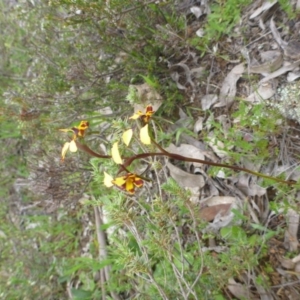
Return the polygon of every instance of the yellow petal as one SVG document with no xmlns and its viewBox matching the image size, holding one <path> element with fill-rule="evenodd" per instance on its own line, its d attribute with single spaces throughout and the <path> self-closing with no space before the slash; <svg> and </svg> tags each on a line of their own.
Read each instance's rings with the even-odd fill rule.
<svg viewBox="0 0 300 300">
<path fill-rule="evenodd" d="M 80 130 L 84 130 L 88 128 L 89 126 L 89 122 L 87 121 L 81 121 L 79 126 L 77 128 Z"/>
<path fill-rule="evenodd" d="M 134 115 L 129 118 L 130 119 L 136 120 L 136 119 L 140 118 L 141 114 L 142 115 L 144 114 L 140 111 L 138 111 L 138 112 L 134 114 Z"/>
<path fill-rule="evenodd" d="M 113 184 L 118 185 L 116 186 L 122 187 L 126 182 L 126 176 L 121 176 L 123 177 L 119 177 L 114 180 L 113 179 Z"/>
<path fill-rule="evenodd" d="M 126 185 L 125 187 L 126 191 L 132 194 L 134 193 L 134 189 L 133 178 L 128 177 L 126 181 Z"/>
<path fill-rule="evenodd" d="M 58 129 L 59 131 L 66 132 L 70 132 L 71 131 L 72 133 L 72 129 L 68 128 L 66 129 Z"/>
<path fill-rule="evenodd" d="M 65 156 L 70 146 L 70 143 L 68 142 L 66 142 L 63 147 L 61 153 L 61 159 L 64 160 L 65 158 Z"/>
<path fill-rule="evenodd" d="M 69 144 L 69 148 L 70 152 L 77 152 L 77 146 L 74 140 L 72 140 Z"/>
<path fill-rule="evenodd" d="M 113 177 L 108 174 L 105 172 L 104 173 L 104 181 L 103 181 L 105 186 L 108 187 L 112 187 L 113 185 L 112 180 L 113 182 Z"/>
<path fill-rule="evenodd" d="M 123 134 L 122 138 L 125 144 L 128 146 L 131 140 L 133 135 L 133 130 L 131 129 L 127 129 L 129 130 L 126 130 Z"/>
<path fill-rule="evenodd" d="M 112 156 L 113 159 L 116 164 L 122 164 L 122 160 L 119 152 L 118 146 L 118 142 L 115 142 L 113 145 L 111 152 Z"/>
<path fill-rule="evenodd" d="M 140 139 L 142 143 L 147 145 L 151 144 L 151 140 L 148 132 L 148 124 L 145 125 L 145 126 L 141 128 L 140 133 Z"/>
</svg>

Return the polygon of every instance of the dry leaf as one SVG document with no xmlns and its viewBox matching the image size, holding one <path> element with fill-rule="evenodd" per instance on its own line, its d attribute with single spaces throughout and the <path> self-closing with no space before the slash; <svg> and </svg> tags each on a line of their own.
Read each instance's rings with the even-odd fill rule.
<svg viewBox="0 0 300 300">
<path fill-rule="evenodd" d="M 197 19 L 203 14 L 202 9 L 200 7 L 196 6 L 192 6 L 190 9 L 190 11 L 194 14 Z"/>
<path fill-rule="evenodd" d="M 214 196 L 208 199 L 204 199 L 206 200 L 201 201 L 201 205 L 206 206 L 211 206 L 223 204 L 231 204 L 236 202 L 236 198 L 235 197 L 227 196 Z"/>
<path fill-rule="evenodd" d="M 100 109 L 99 108 L 98 112 L 103 115 L 109 115 L 107 116 L 112 115 L 113 115 L 113 109 L 112 111 L 111 107 L 105 107 Z"/>
<path fill-rule="evenodd" d="M 200 218 L 201 218 L 206 221 L 210 222 L 210 221 L 214 220 L 217 215 L 223 216 L 226 215 L 231 206 L 231 204 L 217 204 L 219 205 L 208 206 L 200 209 Z"/>
<path fill-rule="evenodd" d="M 270 28 L 274 38 L 278 44 L 283 50 L 288 44 L 287 42 L 283 41 L 279 33 L 273 20 L 273 16 L 270 21 Z"/>
<path fill-rule="evenodd" d="M 202 131 L 203 127 L 203 123 L 204 119 L 203 117 L 198 117 L 198 119 L 195 124 L 194 127 L 194 132 L 196 133 L 200 133 L 198 132 Z"/>
<path fill-rule="evenodd" d="M 260 197 L 266 194 L 266 189 L 262 187 L 261 187 L 255 183 L 254 178 L 252 175 L 246 174 L 240 174 L 240 175 L 236 184 L 235 185 L 238 189 L 242 191 L 245 196 L 260 196 Z"/>
<path fill-rule="evenodd" d="M 170 172 L 171 177 L 182 187 L 190 187 L 192 188 L 197 187 L 201 188 L 205 185 L 205 181 L 202 175 L 196 175 L 188 173 L 180 169 L 168 162 L 167 166 Z"/>
<path fill-rule="evenodd" d="M 279 257 L 279 260 L 281 264 L 281 266 L 285 268 L 286 269 L 291 270 L 295 268 L 295 264 L 291 259 L 283 257 Z"/>
<path fill-rule="evenodd" d="M 226 148 L 225 147 L 224 143 L 218 140 L 217 140 L 215 136 L 213 136 L 213 132 L 210 132 L 207 139 L 207 144 L 212 148 L 214 152 L 218 157 L 223 158 L 228 157 L 228 156 L 227 152 L 222 150 L 222 149 Z"/>
<path fill-rule="evenodd" d="M 253 281 L 253 282 L 260 296 L 260 300 L 274 300 L 273 296 L 272 295 L 272 290 L 269 288 L 267 289 L 258 284 L 256 278 Z"/>
<path fill-rule="evenodd" d="M 178 72 L 172 72 L 170 76 L 171 76 L 171 77 L 175 82 L 178 89 L 182 90 L 186 90 L 186 87 L 180 84 L 179 82 L 180 76 Z"/>
<path fill-rule="evenodd" d="M 300 77 L 300 71 L 292 71 L 294 72 L 289 72 L 287 76 L 287 80 L 288 82 L 292 82 Z"/>
<path fill-rule="evenodd" d="M 260 15 L 261 14 L 265 11 L 268 10 L 278 2 L 275 0 L 273 1 L 266 1 L 261 5 L 263 6 L 261 6 L 253 12 L 249 18 L 249 19 L 253 19 Z"/>
<path fill-rule="evenodd" d="M 258 88 L 255 92 L 248 96 L 246 100 L 253 103 L 261 103 L 265 100 L 269 99 L 270 98 L 276 93 L 276 89 L 277 85 L 275 85 L 270 82 L 263 82 L 265 83 L 261 83 Z"/>
<path fill-rule="evenodd" d="M 195 85 L 191 77 L 192 73 L 188 65 L 182 62 L 174 65 L 171 65 L 170 68 L 178 68 L 179 67 L 183 69 L 183 72 L 186 78 L 185 82 L 183 84 L 179 83 L 180 75 L 176 72 L 172 72 L 171 74 L 171 78 L 175 81 L 178 88 L 181 89 L 186 89 L 187 84 L 189 84 L 193 93 L 190 99 L 191 102 L 193 102 L 195 97 Z"/>
<path fill-rule="evenodd" d="M 201 192 L 199 187 L 193 187 L 195 188 L 188 187 L 190 188 L 185 188 L 190 191 L 191 195 L 191 198 L 190 196 L 189 201 L 195 204 L 199 202 L 199 200 Z"/>
<path fill-rule="evenodd" d="M 140 104 L 134 104 L 134 112 L 141 111 L 143 112 L 146 111 L 146 106 L 151 105 L 154 111 L 158 110 L 162 103 L 162 97 L 154 88 L 150 86 L 146 83 L 139 85 L 130 85 L 136 88 L 137 92 L 137 96 L 140 102 Z"/>
<path fill-rule="evenodd" d="M 277 70 L 281 67 L 283 63 L 283 59 L 282 55 L 280 51 L 265 51 L 267 52 L 262 52 L 260 53 L 263 63 L 261 64 L 251 64 L 249 67 L 249 73 L 264 74 L 273 72 Z"/>
<path fill-rule="evenodd" d="M 193 77 L 198 78 L 200 78 L 203 74 L 204 76 L 205 68 L 203 67 L 197 67 L 190 70 L 190 71 L 193 76 Z"/>
<path fill-rule="evenodd" d="M 217 107 L 230 106 L 232 103 L 236 94 L 236 85 L 238 80 L 239 80 L 245 69 L 243 63 L 240 64 L 235 66 L 229 73 L 224 80 L 220 93 L 219 100 L 220 98 L 220 102 L 216 105 L 213 107 Z"/>
<path fill-rule="evenodd" d="M 281 75 L 287 73 L 285 72 L 291 71 L 297 68 L 300 64 L 300 60 L 296 61 L 290 62 L 285 62 L 283 66 L 281 68 L 274 72 L 268 75 L 259 82 L 259 84 L 262 83 L 269 81 L 269 80 L 277 77 Z"/>
<path fill-rule="evenodd" d="M 196 35 L 199 37 L 203 37 L 205 33 L 205 30 L 202 28 L 201 28 L 196 31 Z"/>
<path fill-rule="evenodd" d="M 207 110 L 214 104 L 218 101 L 218 96 L 215 94 L 209 94 L 202 97 L 201 101 L 201 105 L 203 110 Z"/>
<path fill-rule="evenodd" d="M 238 283 L 232 278 L 231 277 L 228 281 L 228 288 L 233 295 L 238 299 L 245 299 L 252 300 L 257 299 L 250 291 L 250 290 L 243 285 L 239 283 Z"/>
<path fill-rule="evenodd" d="M 297 235 L 298 231 L 300 218 L 299 213 L 298 213 L 294 210 L 290 208 L 289 207 L 287 214 L 287 224 L 288 226 L 285 232 L 285 239 L 284 243 L 286 248 L 291 252 L 298 251 L 298 246 L 299 244 Z"/>
<path fill-rule="evenodd" d="M 179 155 L 197 159 L 204 160 L 205 158 L 204 154 L 203 153 L 200 149 L 195 147 L 195 146 L 187 144 L 182 144 L 178 147 L 177 147 L 173 144 L 171 144 L 165 149 L 169 152 L 174 153 Z M 204 164 L 200 163 L 194 163 L 192 162 L 187 164 L 192 165 L 194 165 L 194 167 L 200 167 Z"/>
</svg>

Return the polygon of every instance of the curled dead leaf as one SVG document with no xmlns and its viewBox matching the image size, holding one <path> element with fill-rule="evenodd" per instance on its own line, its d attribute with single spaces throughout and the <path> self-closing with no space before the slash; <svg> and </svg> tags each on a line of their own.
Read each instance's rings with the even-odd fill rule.
<svg viewBox="0 0 300 300">
<path fill-rule="evenodd" d="M 178 147 L 177 147 L 173 144 L 171 144 L 165 149 L 169 152 L 192 158 L 204 160 L 205 158 L 203 151 L 196 147 L 192 145 L 186 144 L 182 144 Z M 195 167 L 200 167 L 204 164 L 198 163 L 189 163 L 187 164 L 192 165 Z"/>
<path fill-rule="evenodd" d="M 298 237 L 297 237 L 300 220 L 300 216 L 298 212 L 297 212 L 291 208 L 289 208 L 287 214 L 287 223 L 288 227 L 286 228 L 285 235 L 285 239 L 284 243 L 287 249 L 292 252 L 297 251 L 299 243 L 298 241 Z"/>
<path fill-rule="evenodd" d="M 277 84 L 273 82 L 263 82 L 265 83 L 260 83 L 256 91 L 255 91 L 247 97 L 247 101 L 254 103 L 263 103 L 263 101 L 268 99 L 272 97 L 276 92 L 276 90 Z"/>
<path fill-rule="evenodd" d="M 240 78 L 245 70 L 244 64 L 242 63 L 237 65 L 228 73 L 228 74 L 225 78 L 222 85 L 219 98 L 220 101 L 213 107 L 217 107 L 230 106 L 232 103 L 236 94 L 236 86 L 237 82 Z"/>
<path fill-rule="evenodd" d="M 151 105 L 154 111 L 158 110 L 162 103 L 162 96 L 152 87 L 149 84 L 145 83 L 144 84 L 136 85 L 132 85 L 130 86 L 135 88 L 137 92 L 137 97 L 140 103 L 138 104 L 134 104 L 134 112 L 141 111 L 143 112 L 146 111 L 146 106 Z"/>
<path fill-rule="evenodd" d="M 200 187 L 200 188 L 204 187 L 205 183 L 204 177 L 200 175 L 196 175 L 188 173 L 180 169 L 168 162 L 167 164 L 167 168 L 169 169 L 171 177 L 182 187 L 189 187 L 193 188 L 196 187 Z"/>
<path fill-rule="evenodd" d="M 250 15 L 249 19 L 253 19 L 260 15 L 264 12 L 268 10 L 272 7 L 277 3 L 277 0 L 273 0 L 275 1 L 266 1 Z"/>
<path fill-rule="evenodd" d="M 203 110 L 207 110 L 214 104 L 218 101 L 218 96 L 215 94 L 209 94 L 202 97 L 201 102 L 202 108 Z"/>
<path fill-rule="evenodd" d="M 231 293 L 238 299 L 245 299 L 252 300 L 257 299 L 251 292 L 247 287 L 241 284 L 236 282 L 233 278 L 230 278 L 228 281 L 228 288 Z"/>
<path fill-rule="evenodd" d="M 262 52 L 261 55 L 263 63 L 261 64 L 251 64 L 249 67 L 249 72 L 251 73 L 262 74 L 269 73 L 273 72 L 277 70 L 281 67 L 283 63 L 283 59 L 282 55 L 280 51 L 265 51 L 267 52 Z"/>
</svg>

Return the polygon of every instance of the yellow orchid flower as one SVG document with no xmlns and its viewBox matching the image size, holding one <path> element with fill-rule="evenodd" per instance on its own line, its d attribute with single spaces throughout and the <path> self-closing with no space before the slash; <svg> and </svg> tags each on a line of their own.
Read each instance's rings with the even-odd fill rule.
<svg viewBox="0 0 300 300">
<path fill-rule="evenodd" d="M 80 126 L 75 127 L 72 127 L 72 129 L 74 133 L 75 134 L 77 135 L 75 136 L 83 137 L 85 135 L 85 131 L 89 126 L 89 122 L 87 121 L 81 121 L 79 125 Z"/>
<path fill-rule="evenodd" d="M 135 174 L 131 173 L 127 173 L 126 175 L 113 179 L 110 175 L 105 172 L 104 173 L 105 177 L 104 178 L 104 182 L 105 186 L 110 187 L 113 185 L 115 185 L 121 189 L 126 191 L 131 194 L 134 194 L 135 188 L 139 188 L 143 186 L 144 181 Z"/>
<path fill-rule="evenodd" d="M 73 136 L 71 142 L 66 142 L 63 147 L 61 153 L 61 160 L 64 161 L 65 157 L 66 154 L 68 150 L 71 152 L 75 152 L 77 151 L 77 147 L 75 141 L 78 136 L 81 137 L 83 137 L 85 133 L 85 131 L 89 126 L 89 122 L 87 121 L 81 121 L 79 125 L 79 126 L 74 127 L 65 129 L 59 129 L 59 131 L 66 132 L 73 132 Z"/>
<path fill-rule="evenodd" d="M 75 126 L 71 128 L 63 129 L 59 129 L 59 131 L 66 132 L 73 132 L 73 138 L 71 139 L 75 140 L 79 135 L 79 137 L 83 137 L 85 135 L 85 131 L 89 126 L 89 122 L 87 121 L 81 121 L 79 125 L 80 126 Z"/>
<path fill-rule="evenodd" d="M 146 108 L 146 112 L 144 113 L 140 111 L 139 111 L 129 118 L 129 119 L 133 119 L 135 120 L 139 118 L 141 118 L 143 122 L 147 124 L 155 111 L 154 111 L 152 106 L 150 105 L 149 104 Z"/>
</svg>

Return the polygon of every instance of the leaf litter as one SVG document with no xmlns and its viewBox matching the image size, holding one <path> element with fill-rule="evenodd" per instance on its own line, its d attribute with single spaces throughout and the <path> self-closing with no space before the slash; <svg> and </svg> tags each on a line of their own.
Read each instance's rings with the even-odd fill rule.
<svg viewBox="0 0 300 300">
<path fill-rule="evenodd" d="M 251 21 L 254 30 L 263 32 L 256 41 L 256 35 L 251 37 L 251 42 L 247 45 L 237 46 L 241 55 L 246 58 L 247 65 L 241 60 L 236 64 L 228 64 L 222 71 L 226 76 L 212 76 L 214 86 L 218 86 L 220 90 L 212 88 L 212 83 L 209 78 L 205 91 L 194 81 L 198 78 L 191 76 L 191 70 L 207 64 L 212 75 L 215 71 L 208 57 L 204 57 L 200 66 L 195 59 L 192 64 L 187 61 L 173 64 L 171 70 L 176 67 L 180 67 L 181 71 L 172 71 L 171 76 L 180 90 L 187 94 L 192 90 L 191 102 L 198 102 L 203 111 L 213 111 L 228 108 L 235 105 L 237 95 L 253 105 L 275 102 L 279 87 L 285 86 L 288 82 L 293 81 L 300 77 L 298 40 L 282 38 L 275 24 L 276 17 L 273 13 L 278 6 L 277 1 L 255 1 L 252 6 L 254 9 L 248 11 L 242 19 Z M 231 225 L 234 218 L 232 208 L 237 209 L 242 214 L 248 214 L 253 223 L 259 225 L 264 224 L 268 226 L 272 219 L 279 214 L 271 211 L 269 189 L 261 186 L 261 180 L 253 175 L 245 174 L 236 174 L 231 177 L 221 176 L 219 180 L 208 179 L 207 168 L 200 165 L 195 167 L 200 169 L 200 179 L 195 179 L 192 168 L 187 164 L 182 168 L 177 168 L 169 162 L 167 165 L 171 176 L 178 184 L 192 190 L 191 202 L 200 204 L 200 216 L 210 224 L 203 231 L 218 231 L 222 228 Z M 209 130 L 209 138 L 203 143 L 200 138 L 201 146 L 194 142 L 190 143 L 186 140 L 180 138 L 179 144 L 169 146 L 168 151 L 191 157 L 225 161 L 228 157 L 223 144 L 214 135 L 214 128 L 207 126 L 207 118 L 202 116 L 195 119 L 194 132 L 199 135 L 205 130 Z M 238 299 L 277 299 L 271 289 L 260 285 L 255 280 L 260 271 L 254 269 L 248 278 L 229 279 L 227 289 Z M 299 226 L 299 210 L 289 209 L 286 216 L 285 240 L 272 238 L 272 242 L 280 243 L 283 248 L 294 252 L 299 250 L 298 234 Z M 299 256 L 294 256 L 296 263 L 291 259 L 281 267 L 299 272 L 300 267 Z M 251 74 L 259 74 L 258 79 L 247 84 L 239 85 Z M 260 170 L 266 172 L 265 166 L 252 164 L 248 160 L 247 168 Z M 192 12 L 198 19 L 201 15 L 201 10 L 193 7 Z M 249 289 L 249 281 L 253 282 L 256 289 L 254 295 Z M 286 170 L 292 167 L 289 162 L 281 161 Z M 288 177 L 295 177 L 297 173 L 293 167 Z M 268 172 L 278 174 L 275 164 Z M 291 290 L 287 285 L 283 289 L 287 294 Z M 286 272 L 282 272 L 280 276 L 286 278 Z M 182 179 L 186 176 L 187 176 L 189 183 Z M 290 199 L 290 203 L 295 203 L 295 199 Z M 271 35 L 264 34 L 268 29 Z M 294 293 L 299 297 L 300 291 Z M 297 152 L 300 148 L 297 143 Z M 283 256 L 280 252 L 281 262 Z M 281 13 L 277 17 L 282 18 Z M 186 174 L 190 173 L 191 177 Z"/>
</svg>

